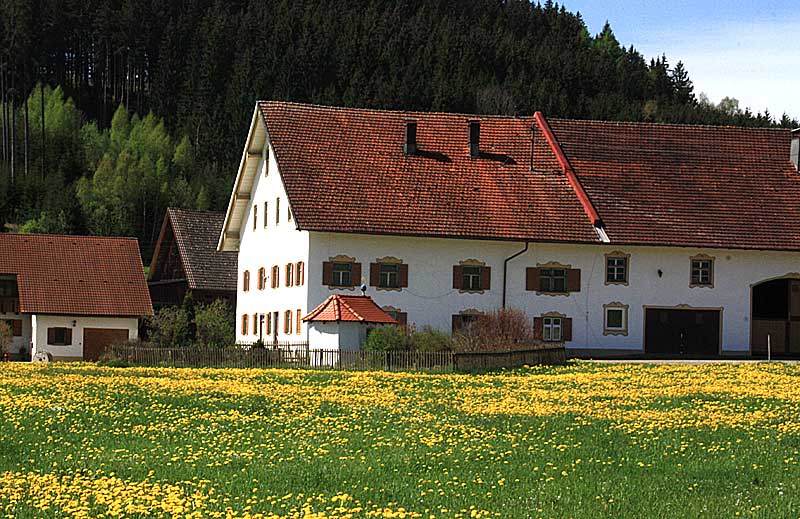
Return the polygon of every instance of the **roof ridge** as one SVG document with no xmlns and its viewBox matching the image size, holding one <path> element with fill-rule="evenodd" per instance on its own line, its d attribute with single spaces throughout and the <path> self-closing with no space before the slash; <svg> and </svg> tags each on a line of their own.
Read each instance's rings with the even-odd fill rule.
<svg viewBox="0 0 800 519">
<path fill-rule="evenodd" d="M 257 105 L 290 106 L 295 107 L 328 109 L 337 111 L 360 112 L 384 114 L 403 114 L 408 115 L 413 114 L 430 115 L 463 116 L 469 118 L 515 119 L 520 120 L 532 119 L 531 115 L 486 114 L 481 114 L 461 112 L 434 111 L 387 109 L 360 107 L 352 107 L 311 103 L 305 103 L 289 101 L 271 100 L 262 100 L 257 100 Z"/>
</svg>

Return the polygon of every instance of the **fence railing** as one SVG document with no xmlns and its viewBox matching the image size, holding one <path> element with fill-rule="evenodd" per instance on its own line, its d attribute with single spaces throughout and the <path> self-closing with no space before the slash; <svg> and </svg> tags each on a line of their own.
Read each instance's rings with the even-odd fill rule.
<svg viewBox="0 0 800 519">
<path fill-rule="evenodd" d="M 562 364 L 566 360 L 563 344 L 523 351 L 475 353 L 401 351 L 382 352 L 350 350 L 309 349 L 306 344 L 283 344 L 278 347 L 261 348 L 248 346 L 220 348 L 199 347 L 169 348 L 123 345 L 111 345 L 108 351 L 110 358 L 130 365 L 182 367 L 219 367 L 252 368 L 291 367 L 321 369 L 448 372 L 459 371 L 479 371 L 519 367 L 526 364 Z"/>
</svg>

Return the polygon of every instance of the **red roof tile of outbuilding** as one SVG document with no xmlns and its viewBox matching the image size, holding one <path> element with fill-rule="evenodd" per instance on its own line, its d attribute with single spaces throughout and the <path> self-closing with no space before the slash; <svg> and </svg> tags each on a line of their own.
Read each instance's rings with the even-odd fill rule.
<svg viewBox="0 0 800 519">
<path fill-rule="evenodd" d="M 781 250 L 800 250 L 800 176 L 789 160 L 790 133 L 786 130 L 566 120 L 551 119 L 552 139 L 548 139 L 534 117 L 511 117 L 350 109 L 280 102 L 258 103 L 299 229 L 317 231 L 529 241 L 599 243 L 590 214 L 595 211 L 613 244 L 629 244 Z M 409 156 L 403 153 L 405 119 L 416 119 L 419 153 Z M 468 120 L 481 121 L 481 156 L 470 158 Z M 531 127 L 535 127 L 533 161 L 531 165 Z"/>
<path fill-rule="evenodd" d="M 333 294 L 310 313 L 304 317 L 302 321 L 320 321 L 324 322 L 337 321 L 342 321 L 385 324 L 397 324 L 397 322 L 382 309 L 368 296 L 364 296 Z"/>
<path fill-rule="evenodd" d="M 12 234 L 0 234 L 0 274 L 16 275 L 19 294 L 19 308 L 22 313 L 98 316 L 145 316 L 153 313 L 137 241 L 133 239 L 48 235 Z"/>
</svg>

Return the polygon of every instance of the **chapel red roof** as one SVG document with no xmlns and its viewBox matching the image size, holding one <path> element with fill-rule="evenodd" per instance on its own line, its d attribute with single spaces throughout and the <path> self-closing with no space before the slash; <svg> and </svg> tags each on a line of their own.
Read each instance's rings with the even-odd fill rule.
<svg viewBox="0 0 800 519">
<path fill-rule="evenodd" d="M 258 103 L 299 229 L 317 231 L 529 241 L 599 243 L 593 224 L 601 221 L 612 244 L 625 244 L 787 250 L 800 250 L 800 176 L 789 160 L 789 130 L 567 120 L 550 119 L 548 134 L 544 117 L 515 117 L 354 109 L 279 102 Z M 405 120 L 416 119 L 418 152 L 410 156 L 403 153 Z M 480 120 L 480 157 L 472 158 L 469 151 L 469 120 Z"/>
<path fill-rule="evenodd" d="M 135 239 L 52 235 L 14 234 L 0 234 L 0 275 L 15 275 L 18 287 L 20 312 L 27 313 L 96 316 L 126 316 L 135 317 L 151 315 L 153 311 L 142 264 L 138 243 Z"/>
<path fill-rule="evenodd" d="M 314 321 L 329 322 L 333 321 L 338 322 L 342 321 L 383 324 L 397 324 L 397 321 L 390 316 L 382 309 L 368 296 L 333 294 L 311 312 L 303 318 L 303 322 Z"/>
</svg>

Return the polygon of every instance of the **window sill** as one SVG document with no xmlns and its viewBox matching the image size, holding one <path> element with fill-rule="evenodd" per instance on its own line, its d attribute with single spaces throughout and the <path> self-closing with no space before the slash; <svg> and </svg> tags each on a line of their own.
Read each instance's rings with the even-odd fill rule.
<svg viewBox="0 0 800 519">
<path fill-rule="evenodd" d="M 604 329 L 603 334 L 605 336 L 627 336 L 628 334 L 628 330 L 624 329 Z"/>
<path fill-rule="evenodd" d="M 462 294 L 483 294 L 487 291 L 485 290 L 479 290 L 463 289 L 459 289 L 458 292 Z"/>
<path fill-rule="evenodd" d="M 400 292 L 405 287 L 383 287 L 377 286 L 379 287 L 373 287 L 378 291 L 389 291 Z"/>
<path fill-rule="evenodd" d="M 345 286 L 331 285 L 327 285 L 328 289 L 331 290 L 346 290 L 351 291 L 356 289 L 358 287 L 354 286 Z"/>
<path fill-rule="evenodd" d="M 536 295 L 553 296 L 568 296 L 572 293 L 570 292 L 553 292 L 535 291 Z M 559 341 L 553 341 L 556 342 L 561 342 Z"/>
<path fill-rule="evenodd" d="M 714 287 L 713 283 L 709 284 L 691 284 L 690 282 L 689 288 L 706 288 L 713 289 Z"/>
<path fill-rule="evenodd" d="M 605 281 L 604 285 L 608 286 L 611 285 L 625 286 L 629 286 L 629 282 L 627 281 Z"/>
</svg>

